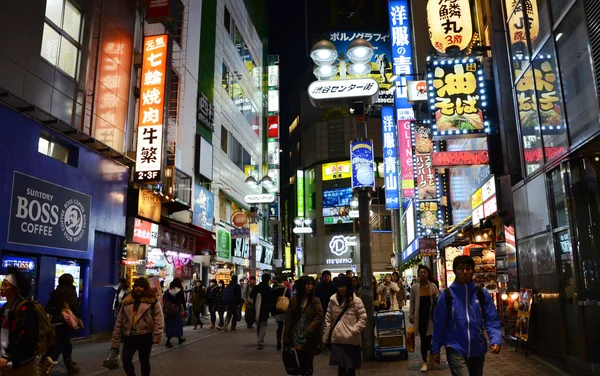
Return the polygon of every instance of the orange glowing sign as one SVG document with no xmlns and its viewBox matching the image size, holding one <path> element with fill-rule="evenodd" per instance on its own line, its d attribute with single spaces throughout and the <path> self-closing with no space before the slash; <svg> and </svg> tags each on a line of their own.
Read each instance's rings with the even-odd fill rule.
<svg viewBox="0 0 600 376">
<path fill-rule="evenodd" d="M 139 126 L 163 125 L 164 108 L 167 53 L 167 46 L 168 34 L 149 36 L 144 38 L 144 47 L 142 68 L 141 91 L 141 95 L 139 117 Z"/>
</svg>

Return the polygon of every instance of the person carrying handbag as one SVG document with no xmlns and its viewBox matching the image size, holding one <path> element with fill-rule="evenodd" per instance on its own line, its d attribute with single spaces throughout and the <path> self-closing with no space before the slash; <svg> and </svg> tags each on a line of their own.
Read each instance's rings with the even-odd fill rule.
<svg viewBox="0 0 600 376">
<path fill-rule="evenodd" d="M 57 288 L 50 294 L 50 298 L 43 309 L 51 316 L 51 322 L 55 328 L 55 342 L 43 358 L 45 363 L 49 362 L 48 358 L 49 356 L 54 364 L 42 364 L 42 370 L 41 375 L 49 375 L 53 365 L 55 364 L 61 354 L 69 375 L 73 375 L 78 374 L 81 370 L 77 363 L 72 360 L 72 338 L 77 325 L 73 326 L 73 320 L 77 321 L 80 315 L 74 278 L 71 274 L 64 274 L 59 277 Z"/>
<path fill-rule="evenodd" d="M 323 320 L 323 310 L 319 298 L 315 297 L 314 293 L 313 282 L 310 277 L 303 276 L 296 283 L 296 292 L 290 300 L 288 308 L 285 317 L 283 336 L 283 343 L 286 353 L 290 349 L 295 349 L 297 356 L 299 365 L 300 375 L 305 376 L 313 376 L 313 363 L 314 357 L 322 352 L 321 336 Z"/>
<path fill-rule="evenodd" d="M 277 325 L 277 330 L 276 334 L 277 338 L 277 350 L 282 350 L 282 336 L 284 327 L 285 315 L 288 309 L 289 305 L 289 299 L 292 295 L 283 282 L 284 277 L 280 277 L 276 280 L 278 281 L 277 285 L 273 288 L 272 293 L 275 299 L 274 314 Z"/>
<path fill-rule="evenodd" d="M 329 364 L 332 366 L 338 366 L 338 375 L 352 376 L 356 375 L 356 369 L 360 368 L 362 364 L 361 349 L 361 331 L 366 327 L 367 314 L 362 300 L 353 293 L 352 288 L 352 284 L 350 278 L 343 276 L 338 279 L 337 284 L 338 293 L 331 297 L 325 318 L 325 331 L 323 342 L 327 344 L 331 351 Z"/>
</svg>

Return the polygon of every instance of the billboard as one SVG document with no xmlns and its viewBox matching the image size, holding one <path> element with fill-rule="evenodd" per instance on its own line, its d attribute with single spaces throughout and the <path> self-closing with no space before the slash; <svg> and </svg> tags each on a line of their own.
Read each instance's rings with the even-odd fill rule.
<svg viewBox="0 0 600 376">
<path fill-rule="evenodd" d="M 396 144 L 397 133 L 396 130 L 396 124 L 394 118 L 394 108 L 385 106 L 382 109 L 382 123 L 383 145 L 384 174 L 385 184 L 386 209 L 399 209 L 399 203 L 400 201 L 398 187 L 398 164 Z"/>
<path fill-rule="evenodd" d="M 374 155 L 373 142 L 369 140 L 370 141 L 353 141 L 350 145 L 350 151 L 352 170 L 352 188 L 375 188 Z"/>
</svg>

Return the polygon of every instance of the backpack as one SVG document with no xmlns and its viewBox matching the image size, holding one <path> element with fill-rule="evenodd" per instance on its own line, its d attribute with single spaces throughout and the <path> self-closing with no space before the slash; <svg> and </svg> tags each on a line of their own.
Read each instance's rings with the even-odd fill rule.
<svg viewBox="0 0 600 376">
<path fill-rule="evenodd" d="M 163 299 L 163 304 L 164 312 L 167 317 L 174 317 L 180 314 L 180 305 L 172 302 L 168 299 Z"/>
<path fill-rule="evenodd" d="M 286 295 L 287 291 L 287 287 L 285 287 L 284 291 L 282 296 L 277 297 L 276 305 L 276 309 L 277 313 L 286 313 L 288 309 L 289 303 L 289 299 Z"/>
<path fill-rule="evenodd" d="M 476 288 L 476 294 L 479 301 L 480 309 L 481 309 L 482 321 L 486 322 L 485 321 L 485 314 L 484 310 L 485 302 L 485 298 L 482 287 L 478 285 Z M 450 321 L 452 309 L 452 296 L 449 288 L 445 288 L 444 290 L 446 306 L 448 318 L 448 321 Z"/>
<path fill-rule="evenodd" d="M 31 303 L 33 306 L 38 328 L 38 336 L 36 347 L 36 353 L 39 355 L 45 354 L 55 342 L 55 329 L 43 307 L 36 301 L 26 299 L 22 299 L 17 305 L 15 309 L 16 311 L 20 311 L 24 303 Z"/>
</svg>

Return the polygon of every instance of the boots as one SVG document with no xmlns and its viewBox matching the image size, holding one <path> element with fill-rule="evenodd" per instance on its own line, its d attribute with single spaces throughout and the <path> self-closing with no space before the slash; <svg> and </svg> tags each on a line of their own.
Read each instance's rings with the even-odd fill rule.
<svg viewBox="0 0 600 376">
<path fill-rule="evenodd" d="M 281 340 L 277 340 L 277 350 L 281 350 L 282 348 L 282 344 Z"/>
<path fill-rule="evenodd" d="M 49 376 L 53 367 L 58 363 L 53 361 L 51 357 L 45 357 L 40 363 L 40 376 Z"/>
<path fill-rule="evenodd" d="M 72 359 L 66 359 L 65 361 L 64 359 L 64 364 L 67 369 L 68 373 L 68 375 L 73 375 L 78 374 L 81 370 L 81 368 L 77 365 L 76 361 L 75 363 Z"/>
</svg>

